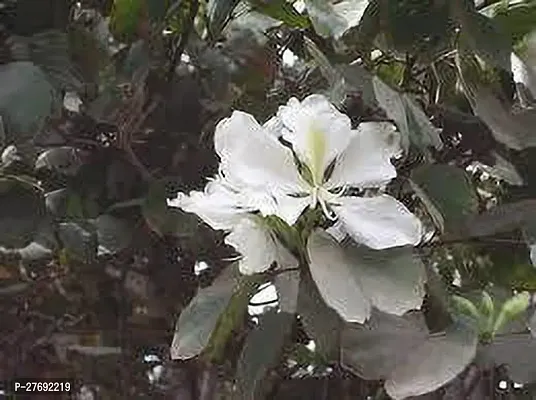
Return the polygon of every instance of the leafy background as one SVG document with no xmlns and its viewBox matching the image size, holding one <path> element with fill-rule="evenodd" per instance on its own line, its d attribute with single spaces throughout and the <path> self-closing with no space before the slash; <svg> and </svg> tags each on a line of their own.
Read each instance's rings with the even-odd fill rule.
<svg viewBox="0 0 536 400">
<path fill-rule="evenodd" d="M 0 137 L 2 149 L 0 183 L 0 330 L 0 381 L 17 376 L 76 378 L 81 398 L 280 399 L 402 398 L 418 393 L 424 399 L 532 398 L 536 379 L 536 346 L 529 328 L 534 324 L 532 292 L 536 291 L 536 186 L 535 182 L 536 4 L 533 0 L 489 1 L 455 0 L 345 0 L 341 1 L 185 0 L 1 0 L 0 5 Z M 165 199 L 204 186 L 205 178 L 217 172 L 211 136 L 216 123 L 233 109 L 244 109 L 264 121 L 291 96 L 302 97 L 311 93 L 324 93 L 350 117 L 354 126 L 363 121 L 394 121 L 401 133 L 406 156 L 396 164 L 399 176 L 388 188 L 428 224 L 431 235 L 418 250 L 427 270 L 426 294 L 421 313 L 397 318 L 376 312 L 367 325 L 347 324 L 325 303 L 307 273 L 264 274 L 247 280 L 238 276 L 229 260 L 237 254 L 223 243 L 223 234 L 211 230 L 194 216 L 168 207 Z M 463 320 L 478 329 L 479 343 L 448 328 Z"/>
</svg>

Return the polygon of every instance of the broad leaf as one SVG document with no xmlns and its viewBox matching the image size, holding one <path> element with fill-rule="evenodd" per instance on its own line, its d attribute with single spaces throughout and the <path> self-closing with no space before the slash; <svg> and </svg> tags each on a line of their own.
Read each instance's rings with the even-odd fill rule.
<svg viewBox="0 0 536 400">
<path fill-rule="evenodd" d="M 536 135 L 533 128 L 536 123 L 536 110 L 528 108 L 522 108 L 515 105 L 510 109 L 496 97 L 492 93 L 488 88 L 481 88 L 475 93 L 474 104 L 474 113 L 478 116 L 487 124 L 496 140 L 513 149 L 518 150 L 536 146 Z"/>
<path fill-rule="evenodd" d="M 463 25 L 462 34 L 468 44 L 476 54 L 489 64 L 509 71 L 511 67 L 510 60 L 510 55 L 512 51 L 512 42 L 506 33 L 501 31 L 500 27 L 491 19 L 475 11 L 468 11 L 461 15 L 460 21 Z"/>
<path fill-rule="evenodd" d="M 297 307 L 300 282 L 300 271 L 298 270 L 278 273 L 274 279 L 274 284 L 278 294 L 279 309 L 283 312 L 291 314 L 296 313 Z"/>
<path fill-rule="evenodd" d="M 134 228 L 133 223 L 125 219 L 118 218 L 108 214 L 103 214 L 94 221 L 98 237 L 98 254 L 115 254 L 128 247 L 132 238 Z"/>
<path fill-rule="evenodd" d="M 63 32 L 55 30 L 48 30 L 34 35 L 27 40 L 27 42 L 30 52 L 30 58 L 32 62 L 43 70 L 58 90 L 64 89 L 78 91 L 82 89 L 82 78 L 70 60 L 69 45 L 67 34 Z"/>
<path fill-rule="evenodd" d="M 518 87 L 518 93 L 520 94 L 520 98 L 527 103 L 536 100 L 536 71 L 533 66 L 527 65 L 524 60 L 514 53 L 512 53 L 511 58 L 513 79 Z"/>
<path fill-rule="evenodd" d="M 464 223 L 467 217 L 474 214 L 478 211 L 478 198 L 468 175 L 464 170 L 449 165 L 427 164 L 412 171 L 411 178 L 412 185 L 421 199 L 422 199 L 435 222 L 439 226 L 441 230 L 446 232 L 457 231 Z"/>
<path fill-rule="evenodd" d="M 428 335 L 428 331 L 422 318 L 418 318 L 419 314 L 414 315 L 410 314 L 399 316 L 383 313 L 373 308 L 370 320 L 365 325 L 353 324 L 346 324 L 342 332 L 341 341 L 341 362 L 359 376 L 368 380 L 387 379 L 397 365 L 402 365 L 408 354 L 425 341 Z"/>
<path fill-rule="evenodd" d="M 310 263 L 311 274 L 322 296 L 328 305 L 338 312 L 341 317 L 347 321 L 363 323 L 370 315 L 372 305 L 385 312 L 401 315 L 409 310 L 419 308 L 422 302 L 424 294 L 425 268 L 419 258 L 408 248 L 400 248 L 377 251 L 353 244 L 348 245 L 344 248 L 335 240 L 324 232 L 316 231 L 310 236 L 307 246 Z"/>
<path fill-rule="evenodd" d="M 408 95 L 400 93 L 381 81 L 378 77 L 374 77 L 372 81 L 376 98 L 379 104 L 385 111 L 388 117 L 396 123 L 402 135 L 402 145 L 407 151 L 410 142 L 426 153 L 429 146 L 438 149 L 442 148 L 442 142 L 439 135 L 439 130 L 433 126 L 429 119 L 424 112 Z"/>
<path fill-rule="evenodd" d="M 272 310 L 260 317 L 258 325 L 254 329 L 248 336 L 245 342 L 242 352 L 238 361 L 236 378 L 236 385 L 233 399 L 240 400 L 253 400 L 263 398 L 268 388 L 269 381 L 267 378 L 267 374 L 272 368 L 276 367 L 280 359 L 286 339 L 291 330 L 295 315 L 284 312 L 279 312 Z"/>
<path fill-rule="evenodd" d="M 175 360 L 178 359 L 190 359 L 200 354 L 208 344 L 213 332 L 217 325 L 221 315 L 227 307 L 232 297 L 238 281 L 238 274 L 236 266 L 232 265 L 219 275 L 211 286 L 200 289 L 187 307 L 183 309 L 179 317 L 171 346 L 171 358 Z"/>
<path fill-rule="evenodd" d="M 536 29 L 536 2 L 532 0 L 512 0 L 508 1 L 496 1 L 479 11 L 488 17 L 492 18 L 495 23 L 516 42 L 521 40 Z"/>
<path fill-rule="evenodd" d="M 491 236 L 498 233 L 506 232 L 525 227 L 529 228 L 536 219 L 536 199 L 528 199 L 512 203 L 505 204 L 497 206 L 481 214 L 477 215 L 469 216 L 460 230 L 460 236 L 468 238 L 473 237 L 478 237 Z"/>
<path fill-rule="evenodd" d="M 0 114 L 7 132 L 11 135 L 9 139 L 20 142 L 30 138 L 42 128 L 45 118 L 49 116 L 59 104 L 56 99 L 54 89 L 40 68 L 29 62 L 14 62 L 7 64 L 0 65 L 0 80 L 2 84 L 0 88 Z"/>
<path fill-rule="evenodd" d="M 528 333 L 521 333 L 517 334 L 500 335 L 496 336 L 491 344 L 486 347 L 488 351 L 489 356 L 494 360 L 496 365 L 503 365 L 507 367 L 508 375 L 514 382 L 523 383 L 531 383 L 536 381 L 536 340 Z"/>
<path fill-rule="evenodd" d="M 6 178 L 0 178 L 0 246 L 19 248 L 29 244 L 45 215 L 45 205 L 42 195 L 33 187 L 28 184 L 19 181 Z"/>
<path fill-rule="evenodd" d="M 460 374 L 475 357 L 478 339 L 476 333 L 461 327 L 452 327 L 445 333 L 429 335 L 425 342 L 411 351 L 402 364 L 397 365 L 385 383 L 386 392 L 394 399 L 404 399 L 411 396 L 418 396 L 436 390 L 450 381 Z"/>
<path fill-rule="evenodd" d="M 329 361 L 338 361 L 340 335 L 340 331 L 343 325 L 343 321 L 333 309 L 327 306 L 311 277 L 307 274 L 300 282 L 297 310 L 304 328 L 308 335 L 314 340 L 316 347 L 316 351 Z"/>
</svg>

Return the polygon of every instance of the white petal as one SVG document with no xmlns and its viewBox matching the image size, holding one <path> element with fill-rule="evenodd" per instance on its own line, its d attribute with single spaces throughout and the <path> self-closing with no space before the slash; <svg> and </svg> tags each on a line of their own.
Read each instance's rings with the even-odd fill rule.
<svg viewBox="0 0 536 400">
<path fill-rule="evenodd" d="M 276 196 L 276 211 L 273 213 L 284 221 L 289 225 L 292 226 L 311 202 L 311 196 L 302 197 L 280 196 Z"/>
<path fill-rule="evenodd" d="M 217 182 L 210 182 L 205 188 L 205 192 L 192 191 L 189 196 L 182 193 L 178 194 L 177 198 L 168 201 L 168 206 L 181 208 L 184 211 L 197 214 L 202 220 L 214 229 L 221 230 L 226 230 L 230 229 L 242 218 L 246 215 L 246 210 L 240 209 L 238 206 L 236 195 Z"/>
<path fill-rule="evenodd" d="M 235 226 L 230 234 L 226 237 L 225 242 L 235 248 L 242 256 L 239 262 L 239 268 L 241 273 L 249 275 L 263 272 L 270 268 L 270 267 L 275 260 L 282 269 L 298 265 L 295 259 L 271 233 L 267 228 L 253 218 L 244 218 L 239 224 Z"/>
<path fill-rule="evenodd" d="M 275 116 L 266 121 L 263 125 L 263 129 L 269 134 L 279 139 L 282 135 L 284 127 L 283 123 L 282 123 L 281 119 L 276 116 Z"/>
<path fill-rule="evenodd" d="M 400 153 L 400 138 L 393 125 L 388 122 L 365 122 L 360 124 L 348 146 L 335 163 L 332 175 L 326 184 L 327 189 L 345 185 L 351 185 L 357 187 L 381 187 L 396 177 L 396 170 L 391 163 L 390 158 Z"/>
<path fill-rule="evenodd" d="M 365 295 L 354 266 L 347 258 L 344 251 L 336 241 L 324 232 L 314 231 L 309 238 L 307 245 L 311 274 L 325 302 L 347 321 L 362 323 L 370 316 L 371 308 L 370 303 Z"/>
<path fill-rule="evenodd" d="M 325 170 L 328 166 L 347 146 L 353 134 L 350 119 L 335 108 L 324 96 L 316 94 L 307 97 L 301 103 L 295 98 L 290 99 L 286 106 L 280 106 L 277 116 L 281 119 L 286 128 L 283 132 L 283 138 L 291 143 L 300 160 L 308 165 L 310 169 L 314 169 L 313 174 L 322 177 Z"/>
<path fill-rule="evenodd" d="M 270 191 L 277 186 L 288 192 L 295 192 L 300 190 L 300 179 L 291 151 L 280 143 L 276 137 L 266 132 L 251 115 L 236 110 L 230 117 L 221 121 L 216 128 L 214 140 L 216 150 L 221 159 L 220 169 L 227 179 L 234 183 L 243 183 L 252 187 L 262 188 L 262 190 Z"/>
<path fill-rule="evenodd" d="M 393 247 L 418 244 L 422 236 L 422 223 L 404 205 L 388 195 L 381 195 L 373 197 L 342 197 L 338 199 L 340 205 L 331 205 L 350 236 L 357 242 L 374 249 L 383 249 Z"/>
</svg>

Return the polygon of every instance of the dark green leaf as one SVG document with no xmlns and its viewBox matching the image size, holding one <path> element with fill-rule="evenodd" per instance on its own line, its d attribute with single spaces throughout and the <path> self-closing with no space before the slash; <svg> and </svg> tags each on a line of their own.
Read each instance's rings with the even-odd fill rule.
<svg viewBox="0 0 536 400">
<path fill-rule="evenodd" d="M 6 178 L 0 178 L 0 184 L 2 187 L 0 191 L 0 246 L 20 248 L 30 243 L 40 223 L 42 222 L 45 215 L 45 205 L 42 195 L 33 187 L 23 182 Z"/>
<path fill-rule="evenodd" d="M 128 247 L 132 238 L 134 228 L 133 223 L 125 219 L 118 218 L 104 213 L 95 220 L 95 225 L 98 237 L 98 254 L 115 254 Z"/>
<path fill-rule="evenodd" d="M 442 231 L 448 232 L 457 231 L 460 227 L 464 225 L 466 219 L 478 211 L 478 197 L 469 177 L 464 170 L 448 165 L 429 164 L 420 167 L 414 170 L 411 175 L 411 182 L 417 193 L 423 201 L 435 222 Z"/>
<path fill-rule="evenodd" d="M 222 314 L 227 308 L 239 281 L 236 265 L 231 265 L 208 287 L 200 289 L 187 307 L 182 310 L 177 323 L 171 347 L 171 358 L 175 360 L 178 359 L 189 359 L 199 355 L 205 348 L 208 344 Z"/>
<path fill-rule="evenodd" d="M 79 73 L 74 66 L 70 59 L 68 38 L 66 33 L 55 30 L 48 30 L 34 35 L 28 39 L 28 45 L 30 52 L 30 60 L 44 71 L 55 86 L 59 91 L 63 89 L 77 91 L 82 89 L 83 80 Z"/>
<path fill-rule="evenodd" d="M 442 146 L 442 142 L 439 135 L 439 130 L 433 126 L 429 119 L 422 109 L 406 94 L 400 93 L 381 81 L 377 76 L 372 79 L 375 96 L 379 104 L 385 111 L 388 117 L 396 123 L 402 135 L 402 145 L 407 151 L 410 143 L 416 146 L 427 155 L 428 151 L 428 147 L 434 147 L 439 150 Z"/>
<path fill-rule="evenodd" d="M 341 341 L 341 362 L 359 376 L 370 380 L 387 379 L 397 365 L 403 365 L 406 356 L 427 339 L 428 332 L 423 318 L 419 318 L 419 314 L 410 314 L 403 316 L 399 316 L 383 313 L 373 308 L 370 320 L 365 325 L 355 324 L 346 324 L 342 332 Z"/>
<path fill-rule="evenodd" d="M 469 11 L 463 15 L 461 20 L 463 24 L 462 35 L 466 39 L 467 43 L 477 55 L 481 57 L 486 63 L 503 69 L 509 71 L 511 67 L 510 60 L 510 55 L 512 51 L 512 43 L 508 35 L 501 31 L 496 22 L 485 16 L 475 11 Z"/>
<path fill-rule="evenodd" d="M 277 290 L 278 296 L 280 310 L 286 313 L 292 314 L 296 313 L 297 307 L 300 282 L 300 271 L 298 270 L 278 273 L 274 279 L 274 284 Z"/>
<path fill-rule="evenodd" d="M 522 40 L 524 36 L 532 32 L 536 29 L 536 1 L 532 0 L 516 0 L 505 2 L 496 2 L 485 7 L 480 12 L 490 18 L 500 27 L 502 31 L 510 35 L 514 42 Z"/>
<path fill-rule="evenodd" d="M 56 98 L 54 89 L 40 68 L 29 62 L 16 62 L 0 65 L 0 99 L 0 114 L 11 140 L 21 142 L 32 137 L 41 129 L 45 120 L 59 105 Z"/>
<path fill-rule="evenodd" d="M 497 365 L 503 365 L 507 366 L 509 376 L 514 382 L 523 383 L 530 383 L 536 381 L 536 340 L 528 333 L 520 333 L 518 334 L 512 334 L 496 336 L 492 343 L 487 347 L 490 357 L 494 360 Z"/>
<path fill-rule="evenodd" d="M 465 369 L 473 360 L 476 354 L 478 338 L 475 332 L 461 327 L 453 326 L 445 333 L 430 335 L 423 344 L 410 351 L 402 364 L 398 364 L 384 384 L 388 394 L 394 399 L 404 399 L 411 396 L 417 396 L 434 391 L 453 379 Z"/>
<path fill-rule="evenodd" d="M 263 398 L 268 388 L 269 381 L 267 377 L 268 372 L 273 368 L 277 366 L 284 348 L 285 341 L 291 330 L 294 319 L 294 315 L 283 312 L 278 312 L 274 309 L 259 317 L 259 323 L 252 332 L 248 335 L 238 362 L 236 378 L 236 385 L 233 399 L 240 400 L 253 400 Z"/>
<path fill-rule="evenodd" d="M 337 361 L 338 359 L 340 334 L 343 324 L 342 320 L 335 311 L 326 305 L 311 277 L 307 275 L 300 282 L 297 310 L 306 333 L 315 341 L 316 349 L 327 361 Z"/>
</svg>

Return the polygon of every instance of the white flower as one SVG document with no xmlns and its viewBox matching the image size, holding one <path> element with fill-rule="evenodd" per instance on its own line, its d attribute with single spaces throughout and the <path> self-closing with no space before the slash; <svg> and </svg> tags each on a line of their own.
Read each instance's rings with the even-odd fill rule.
<svg viewBox="0 0 536 400">
<path fill-rule="evenodd" d="M 406 207 L 395 199 L 385 194 L 372 197 L 345 196 L 347 187 L 364 188 L 381 188 L 396 176 L 396 171 L 389 159 L 400 152 L 393 125 L 386 122 L 362 122 L 356 130 L 352 130 L 349 118 L 337 110 L 323 95 L 312 95 L 300 102 L 293 97 L 285 106 L 281 106 L 276 116 L 262 127 L 251 115 L 236 111 L 231 116 L 218 124 L 215 134 L 215 148 L 221 160 L 220 171 L 231 183 L 257 191 L 268 191 L 273 197 L 274 212 L 291 226 L 306 208 L 320 205 L 329 219 L 337 219 L 354 240 L 375 249 L 381 249 L 419 243 L 422 232 L 421 223 Z M 312 177 L 307 181 L 299 174 L 292 151 L 281 143 L 278 136 L 290 143 L 298 159 L 308 167 Z M 326 177 L 327 170 L 333 165 L 330 176 Z"/>
<path fill-rule="evenodd" d="M 221 179 L 214 179 L 207 184 L 204 192 L 192 191 L 189 196 L 179 192 L 176 199 L 168 200 L 168 205 L 181 208 L 185 211 L 197 214 L 200 218 L 214 229 L 229 231 L 225 239 L 226 243 L 234 247 L 242 256 L 239 262 L 239 271 L 244 274 L 251 274 L 264 272 L 275 262 L 282 268 L 294 267 L 298 264 L 295 259 L 268 228 L 263 225 L 260 217 L 252 213 L 259 211 L 265 215 L 273 214 L 273 201 L 268 194 L 258 191 L 253 191 L 243 187 L 237 189 Z"/>
</svg>

